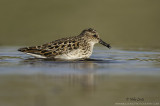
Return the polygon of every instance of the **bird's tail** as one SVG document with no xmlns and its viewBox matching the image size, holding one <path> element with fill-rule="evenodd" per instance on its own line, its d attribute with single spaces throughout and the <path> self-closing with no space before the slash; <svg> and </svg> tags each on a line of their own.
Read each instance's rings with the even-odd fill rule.
<svg viewBox="0 0 160 106">
<path fill-rule="evenodd" d="M 18 51 L 23 52 L 27 51 L 29 49 L 26 47 L 22 48 L 19 48 Z"/>
<path fill-rule="evenodd" d="M 39 50 L 37 48 L 36 46 L 32 46 L 34 47 L 29 47 L 19 48 L 18 51 L 22 52 L 31 53 Z"/>
</svg>

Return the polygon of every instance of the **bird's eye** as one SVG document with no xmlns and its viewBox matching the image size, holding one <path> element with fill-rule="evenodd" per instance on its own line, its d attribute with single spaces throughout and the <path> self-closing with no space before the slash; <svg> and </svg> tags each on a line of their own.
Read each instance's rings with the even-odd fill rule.
<svg viewBox="0 0 160 106">
<path fill-rule="evenodd" d="M 96 34 L 92 36 L 94 37 L 99 37 L 96 35 Z"/>
</svg>

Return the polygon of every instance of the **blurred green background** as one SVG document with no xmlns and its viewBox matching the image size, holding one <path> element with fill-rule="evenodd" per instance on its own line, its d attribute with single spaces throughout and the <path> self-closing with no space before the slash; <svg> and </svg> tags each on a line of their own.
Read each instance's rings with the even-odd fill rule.
<svg viewBox="0 0 160 106">
<path fill-rule="evenodd" d="M 109 43 L 113 46 L 119 46 L 123 47 L 127 46 L 146 47 L 153 47 L 157 48 L 160 47 L 160 0 L 65 0 L 6 0 L 1 0 L 0 3 L 0 45 L 21 45 L 19 46 L 28 45 L 39 45 L 51 41 L 55 40 L 62 37 L 74 36 L 79 34 L 82 30 L 89 27 L 94 28 L 98 31 L 102 39 Z"/>
</svg>

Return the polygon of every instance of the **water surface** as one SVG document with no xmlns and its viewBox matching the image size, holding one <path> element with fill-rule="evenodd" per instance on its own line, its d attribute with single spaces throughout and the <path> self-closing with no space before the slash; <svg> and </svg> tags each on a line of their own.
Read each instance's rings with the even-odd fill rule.
<svg viewBox="0 0 160 106">
<path fill-rule="evenodd" d="M 18 47 L 0 47 L 0 105 L 5 106 L 65 106 L 95 106 L 99 105 L 103 106 L 110 105 L 116 105 L 116 103 L 136 103 L 142 102 L 158 104 L 160 100 L 160 50 L 153 50 L 139 48 L 135 49 L 124 49 L 118 48 L 108 49 L 101 47 L 95 47 L 93 54 L 90 59 L 83 61 L 55 61 L 51 60 L 37 59 L 17 51 Z M 126 98 L 134 98 L 142 100 L 144 99 L 144 101 L 130 101 Z"/>
</svg>

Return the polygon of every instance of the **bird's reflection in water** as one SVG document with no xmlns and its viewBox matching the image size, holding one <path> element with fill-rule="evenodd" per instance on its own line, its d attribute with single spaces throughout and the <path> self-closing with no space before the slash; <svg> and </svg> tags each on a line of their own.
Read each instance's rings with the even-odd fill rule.
<svg viewBox="0 0 160 106">
<path fill-rule="evenodd" d="M 94 75 L 95 74 L 92 73 L 82 76 L 82 81 L 81 79 L 82 83 L 82 86 L 84 90 L 85 91 L 89 92 L 90 91 L 91 92 L 95 90 L 95 82 Z"/>
<path fill-rule="evenodd" d="M 96 88 L 94 76 L 94 73 L 90 72 L 83 74 L 73 74 L 59 75 L 45 76 L 41 75 L 36 79 L 40 82 L 44 84 L 40 84 L 40 87 L 42 88 L 37 88 L 42 90 L 35 95 L 34 96 L 34 102 L 35 106 L 45 106 L 49 103 L 47 102 L 53 103 L 51 102 L 56 103 L 56 101 L 60 101 L 62 98 L 64 101 L 64 97 L 68 97 L 67 100 L 71 100 L 68 98 L 72 98 L 72 99 L 76 98 L 80 96 L 81 97 L 90 96 L 96 91 L 95 87 Z M 50 83 L 49 85 L 44 83 Z"/>
<path fill-rule="evenodd" d="M 91 92 L 95 90 L 95 81 L 94 77 L 96 72 L 98 68 L 98 64 L 92 59 L 76 61 L 58 61 L 48 60 L 32 58 L 31 59 L 27 59 L 22 62 L 21 60 L 21 64 L 27 64 L 31 66 L 31 67 L 35 67 L 37 68 L 39 67 L 41 73 L 45 75 L 45 77 L 49 77 L 47 79 L 51 78 L 52 76 L 55 79 L 56 77 L 56 83 L 63 83 L 60 81 L 68 81 L 68 86 L 72 87 L 76 87 L 78 86 L 80 87 L 82 91 L 89 92 Z M 40 79 L 39 77 L 38 79 Z M 55 80 L 53 82 L 54 82 Z"/>
<path fill-rule="evenodd" d="M 97 70 L 98 68 L 97 62 L 89 60 L 72 61 L 58 61 L 48 60 L 42 59 L 32 58 L 28 58 L 30 59 L 26 59 L 22 61 L 20 61 L 20 65 L 31 65 L 29 66 L 34 67 L 42 69 L 42 67 L 46 69 L 46 73 L 47 71 L 52 69 L 54 74 L 55 71 L 59 71 L 60 72 L 59 70 L 61 70 L 61 72 L 62 72 L 66 71 L 67 72 L 71 72 L 75 71 L 78 72 L 78 70 L 81 74 L 81 72 L 85 72 L 92 71 L 92 72 Z"/>
</svg>

